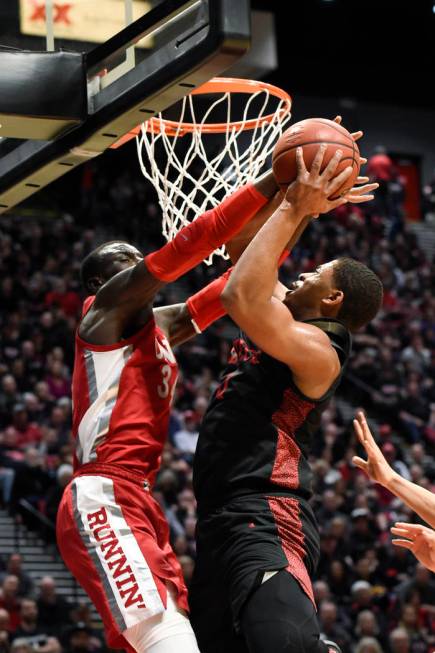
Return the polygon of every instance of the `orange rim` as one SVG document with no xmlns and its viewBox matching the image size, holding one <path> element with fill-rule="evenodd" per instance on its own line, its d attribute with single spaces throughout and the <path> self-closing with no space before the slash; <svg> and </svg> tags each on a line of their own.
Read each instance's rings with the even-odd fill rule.
<svg viewBox="0 0 435 653">
<path fill-rule="evenodd" d="M 268 92 L 284 103 L 278 112 L 274 112 L 261 117 L 243 121 L 236 121 L 228 123 L 210 123 L 178 122 L 154 117 L 143 123 L 146 131 L 152 133 L 159 133 L 163 130 L 169 136 L 182 135 L 199 130 L 203 133 L 224 133 L 233 128 L 244 131 L 254 129 L 259 125 L 272 122 L 277 117 L 281 120 L 290 113 L 292 99 L 290 95 L 282 89 L 269 83 L 259 81 L 234 78 L 217 77 L 210 80 L 201 86 L 191 91 L 191 95 L 199 95 L 219 93 L 243 93 L 252 95 L 260 91 Z M 117 148 L 141 132 L 141 126 L 137 126 L 111 146 Z"/>
<path fill-rule="evenodd" d="M 244 93 L 252 95 L 260 91 L 268 92 L 285 103 L 278 113 L 280 120 L 290 112 L 291 106 L 291 97 L 285 91 L 278 87 L 264 82 L 234 78 L 217 77 L 210 80 L 192 91 L 190 95 L 200 95 L 218 93 Z M 145 123 L 145 129 L 149 132 L 157 133 L 161 131 L 162 124 L 167 135 L 182 135 L 199 130 L 203 133 L 224 133 L 233 128 L 245 130 L 255 129 L 260 124 L 269 123 L 276 119 L 276 111 L 260 118 L 251 119 L 246 121 L 235 121 L 227 123 L 209 123 L 179 122 L 156 118 L 152 118 Z"/>
</svg>

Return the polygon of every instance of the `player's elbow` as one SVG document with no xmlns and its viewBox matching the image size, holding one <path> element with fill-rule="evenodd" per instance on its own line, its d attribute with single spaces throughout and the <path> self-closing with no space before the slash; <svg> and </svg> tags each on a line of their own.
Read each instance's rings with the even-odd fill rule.
<svg viewBox="0 0 435 653">
<path fill-rule="evenodd" d="M 224 307 L 228 312 L 237 302 L 237 294 L 238 296 L 237 290 L 232 288 L 228 284 L 223 290 L 220 296 L 220 299 Z"/>
<path fill-rule="evenodd" d="M 229 283 L 224 289 L 220 297 L 223 305 L 229 315 L 233 317 L 236 314 L 243 312 L 243 307 L 248 303 L 244 292 L 240 285 L 236 284 Z"/>
</svg>

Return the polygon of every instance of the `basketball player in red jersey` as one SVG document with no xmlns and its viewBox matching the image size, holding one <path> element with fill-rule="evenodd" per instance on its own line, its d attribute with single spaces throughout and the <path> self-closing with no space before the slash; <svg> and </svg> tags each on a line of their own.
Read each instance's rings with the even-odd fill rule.
<svg viewBox="0 0 435 653">
<path fill-rule="evenodd" d="M 180 231 L 173 241 L 144 258 L 135 247 L 123 242 L 108 242 L 91 253 L 82 264 L 82 281 L 91 295 L 85 302 L 82 320 L 77 331 L 73 386 L 73 434 L 76 440 L 75 477 L 64 493 L 57 520 L 58 545 L 66 563 L 102 615 L 109 645 L 114 648 L 128 648 L 145 653 L 197 653 L 198 649 L 192 629 L 183 611 L 187 608 L 186 590 L 179 565 L 169 543 L 169 532 L 162 511 L 150 493 L 158 468 L 167 433 L 170 405 L 177 375 L 177 366 L 171 347 L 193 336 L 224 313 L 219 297 L 227 275 L 217 280 L 182 304 L 152 310 L 152 300 L 159 289 L 199 263 L 218 246 L 231 240 L 235 252 L 243 239 L 242 228 L 246 225 L 245 233 L 251 231 L 263 208 L 271 213 L 268 202 L 278 189 L 270 172 L 254 184 L 247 185 Z"/>
<path fill-rule="evenodd" d="M 312 473 L 307 459 L 322 413 L 341 380 L 351 349 L 351 333 L 373 319 L 382 303 L 382 284 L 375 274 L 360 262 L 343 258 L 325 264 L 311 273 L 305 273 L 288 289 L 278 282 L 277 263 L 284 245 L 307 221 L 305 216 L 327 212 L 346 201 L 370 201 L 377 184 L 369 184 L 334 202 L 329 200 L 351 172 L 350 167 L 334 178 L 342 154 L 339 150 L 321 174 L 325 146 L 321 146 L 308 173 L 300 147 L 297 152 L 298 178 L 289 187 L 285 199 L 242 254 L 223 292 L 221 301 L 242 331 L 231 352 L 228 367 L 202 421 L 194 460 L 193 481 L 198 508 L 196 566 L 189 592 L 192 624 L 202 653 L 326 653 L 340 650 L 334 643 L 320 641 L 310 577 L 315 569 L 319 553 L 319 532 L 310 503 Z"/>
</svg>

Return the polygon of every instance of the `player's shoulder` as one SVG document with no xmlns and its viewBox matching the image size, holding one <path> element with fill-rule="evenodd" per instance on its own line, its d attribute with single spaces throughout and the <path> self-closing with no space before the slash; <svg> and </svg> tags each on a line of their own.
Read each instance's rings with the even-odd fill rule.
<svg viewBox="0 0 435 653">
<path fill-rule="evenodd" d="M 330 336 L 326 330 L 317 324 L 312 322 L 295 320 L 291 325 L 292 339 L 297 335 L 297 342 L 302 345 L 303 349 L 309 350 L 322 351 L 332 353 L 334 350 Z"/>
</svg>

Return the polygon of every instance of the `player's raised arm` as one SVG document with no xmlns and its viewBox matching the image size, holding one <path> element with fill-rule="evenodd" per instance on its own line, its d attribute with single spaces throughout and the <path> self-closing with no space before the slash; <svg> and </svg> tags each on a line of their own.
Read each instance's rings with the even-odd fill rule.
<svg viewBox="0 0 435 653">
<path fill-rule="evenodd" d="M 161 307 L 154 309 L 154 314 L 156 321 L 166 334 L 172 347 L 180 344 L 200 333 L 217 320 L 227 313 L 221 301 L 221 294 L 230 277 L 233 268 L 231 266 L 226 272 L 189 298 L 186 303 Z M 271 198 L 239 232 L 226 245 L 232 263 L 236 262 L 260 229 L 271 216 L 280 203 L 281 199 L 273 173 L 269 171 L 256 181 L 254 186 L 263 196 Z M 283 262 L 309 222 L 308 220 L 303 221 L 291 240 L 286 246 L 279 261 Z"/>
<path fill-rule="evenodd" d="M 430 491 L 403 478 L 389 465 L 375 441 L 363 413 L 359 412 L 354 422 L 354 427 L 359 441 L 367 452 L 367 461 L 357 456 L 353 457 L 353 463 L 368 475 L 370 479 L 382 485 L 399 498 L 433 528 L 435 528 L 435 495 Z"/>
<path fill-rule="evenodd" d="M 215 248 L 230 240 L 257 212 L 268 201 L 268 197 L 259 192 L 254 184 L 248 184 L 238 190 L 216 207 L 204 213 L 192 223 L 182 228 L 174 238 L 161 248 L 137 262 L 135 266 L 113 277 L 102 286 L 98 292 L 96 305 L 116 306 L 131 302 L 135 310 L 141 304 L 147 304 L 154 296 L 158 287 L 176 279 L 194 267 L 213 252 Z"/>
<path fill-rule="evenodd" d="M 347 201 L 357 202 L 373 199 L 369 192 L 375 189 L 377 185 L 368 185 L 352 191 L 342 198 L 332 201 L 328 200 L 344 182 L 351 173 L 351 169 L 347 168 L 335 177 L 335 172 L 342 155 L 338 150 L 321 174 L 320 172 L 326 145 L 319 148 L 310 171 L 306 171 L 301 148 L 297 152 L 298 174 L 296 181 L 290 185 L 285 198 L 269 221 L 265 224 L 240 258 L 223 293 L 222 301 L 230 315 L 254 342 L 261 349 L 275 358 L 289 365 L 301 390 L 308 389 L 313 398 L 320 397 L 339 373 L 338 358 L 326 334 L 314 326 L 300 321 L 319 315 L 319 302 L 315 305 L 313 314 L 298 315 L 297 307 L 292 308 L 290 298 L 283 303 L 273 296 L 277 280 L 278 260 L 283 249 L 299 228 L 307 215 L 316 215 L 329 211 Z M 343 292 L 334 285 L 333 262 L 324 266 L 302 281 L 317 285 L 320 293 L 330 290 L 324 297 L 318 297 L 322 315 L 335 317 L 343 299 Z"/>
<path fill-rule="evenodd" d="M 93 251 L 84 261 L 82 267 L 82 280 L 89 293 L 97 296 L 80 327 L 80 334 L 86 340 L 95 344 L 109 344 L 125 336 L 125 331 L 144 324 L 151 315 L 151 306 L 155 295 L 164 284 L 174 280 L 192 268 L 213 252 L 217 247 L 230 240 L 249 222 L 278 190 L 271 174 L 254 184 L 247 184 L 228 197 L 218 206 L 204 213 L 193 222 L 179 231 L 175 238 L 160 249 L 144 257 L 138 250 L 127 243 L 118 242 L 107 243 Z"/>
</svg>

